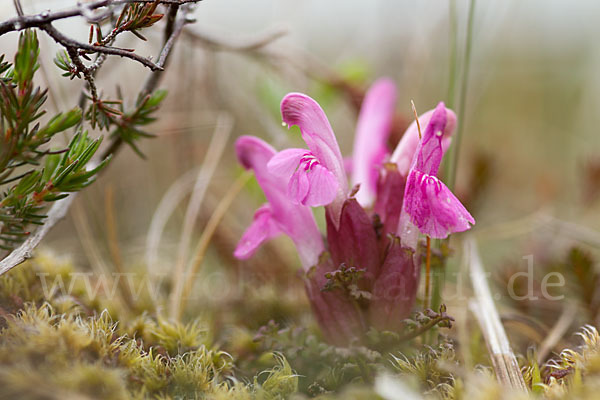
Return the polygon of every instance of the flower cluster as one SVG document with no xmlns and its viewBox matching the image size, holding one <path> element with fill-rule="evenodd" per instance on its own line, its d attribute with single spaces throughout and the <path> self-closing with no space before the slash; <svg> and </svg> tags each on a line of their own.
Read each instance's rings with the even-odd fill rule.
<svg viewBox="0 0 600 400">
<path fill-rule="evenodd" d="M 253 171 L 268 201 L 256 211 L 253 221 L 242 237 L 234 253 L 237 258 L 245 259 L 251 256 L 263 242 L 282 233 L 291 238 L 297 249 L 304 271 L 306 289 L 315 315 L 325 336 L 330 342 L 341 345 L 360 339 L 371 326 L 379 330 L 400 330 L 415 301 L 420 272 L 416 251 L 419 231 L 433 238 L 445 238 L 449 233 L 467 230 L 475 221 L 458 200 L 436 176 L 444 153 L 449 146 L 457 117 L 441 103 L 436 108 L 419 117 L 420 125 L 427 126 L 421 139 L 419 124 L 412 122 L 392 155 L 388 150 L 387 143 L 396 100 L 395 86 L 389 79 L 381 79 L 372 86 L 366 95 L 359 116 L 352 158 L 345 162 L 328 119 L 318 103 L 304 94 L 290 92 L 281 102 L 281 113 L 285 124 L 298 126 L 308 149 L 291 148 L 278 152 L 259 138 L 247 136 L 240 137 L 236 143 L 237 156 L 243 166 Z M 324 206 L 327 229 L 325 240 L 318 229 L 310 207 Z M 351 187 L 348 182 L 347 172 L 351 175 Z"/>
</svg>

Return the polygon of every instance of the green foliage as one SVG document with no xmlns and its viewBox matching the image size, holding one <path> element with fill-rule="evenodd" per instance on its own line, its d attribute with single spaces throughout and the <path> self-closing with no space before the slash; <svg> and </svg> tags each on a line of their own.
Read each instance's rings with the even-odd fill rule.
<svg viewBox="0 0 600 400">
<path fill-rule="evenodd" d="M 456 358 L 453 343 L 444 341 L 435 347 L 425 347 L 409 356 L 403 354 L 397 355 L 392 355 L 392 366 L 400 373 L 410 378 L 416 379 L 423 387 L 428 390 L 437 388 L 441 386 L 451 386 L 454 379 L 452 372 L 458 366 L 458 362 Z"/>
<path fill-rule="evenodd" d="M 68 77 L 72 80 L 76 77 L 81 79 L 81 72 L 73 64 L 68 54 L 65 50 L 63 50 L 58 52 L 54 60 L 54 64 L 60 69 L 64 71 L 62 74 L 63 77 Z"/>
<path fill-rule="evenodd" d="M 274 352 L 282 354 L 290 363 L 293 368 L 303 377 L 299 382 L 300 391 L 316 394 L 336 390 L 351 382 L 358 382 L 367 383 L 371 382 L 384 359 L 382 353 L 367 348 L 363 346 L 351 346 L 347 348 L 338 348 L 322 341 L 318 336 L 304 328 L 296 327 L 279 328 L 277 324 L 273 322 L 260 329 L 255 339 L 260 345 L 259 352 L 266 356 Z M 256 369 L 262 368 L 262 356 L 255 365 Z"/>
<path fill-rule="evenodd" d="M 97 127 L 102 130 L 114 128 L 111 137 L 121 140 L 129 145 L 139 156 L 144 157 L 135 142 L 143 137 L 147 138 L 155 136 L 139 128 L 157 120 L 152 114 L 156 112 L 167 93 L 165 90 L 157 90 L 151 94 L 139 98 L 134 108 L 128 111 L 124 110 L 123 104 L 122 100 L 109 101 L 90 98 L 92 102 L 85 115 L 86 120 L 88 120 L 93 128 Z"/>
<path fill-rule="evenodd" d="M 159 3 L 157 0 L 156 2 L 143 4 L 139 3 L 127 4 L 123 9 L 116 23 L 115 29 L 121 31 L 130 31 L 143 40 L 147 40 L 138 32 L 138 30 L 152 26 L 162 18 L 164 14 L 154 14 Z"/>
<path fill-rule="evenodd" d="M 77 108 L 53 116 L 42 127 L 38 121 L 45 113 L 42 108 L 47 98 L 47 91 L 33 85 L 34 74 L 39 67 L 38 61 L 39 47 L 36 32 L 27 29 L 19 36 L 19 46 L 15 58 L 14 66 L 11 70 L 7 64 L 0 60 L 0 71 L 4 73 L 0 82 L 0 144 L 0 187 L 2 191 L 0 195 L 0 249 L 11 250 L 29 234 L 28 227 L 32 224 L 42 224 L 45 217 L 43 211 L 47 204 L 65 197 L 70 192 L 78 191 L 92 183 L 97 172 L 105 166 L 108 160 L 89 170 L 85 169 L 100 145 L 101 139 L 89 139 L 86 132 L 80 132 L 75 135 L 66 149 L 51 151 L 46 146 L 56 134 L 77 126 L 81 121 L 81 111 Z"/>
<path fill-rule="evenodd" d="M 35 71 L 39 68 L 38 60 L 39 52 L 39 44 L 35 32 L 31 31 L 26 31 L 19 36 L 18 50 L 15 57 L 13 80 L 17 84 L 20 91 L 24 90 L 27 86 L 31 85 Z"/>
<path fill-rule="evenodd" d="M 210 341 L 206 327 L 202 326 L 201 321 L 197 320 L 184 325 L 179 322 L 173 322 L 159 317 L 157 327 L 152 332 L 153 339 L 171 355 L 180 354 L 209 343 Z"/>
<path fill-rule="evenodd" d="M 141 126 L 147 125 L 157 120 L 153 115 L 158 109 L 167 94 L 167 90 L 157 90 L 150 95 L 139 98 L 134 109 L 127 112 L 121 110 L 121 116 L 113 121 L 115 128 L 111 135 L 119 138 L 129 145 L 138 155 L 143 156 L 136 144 L 137 140 L 143 137 L 152 137 L 155 136 L 140 129 Z"/>
</svg>

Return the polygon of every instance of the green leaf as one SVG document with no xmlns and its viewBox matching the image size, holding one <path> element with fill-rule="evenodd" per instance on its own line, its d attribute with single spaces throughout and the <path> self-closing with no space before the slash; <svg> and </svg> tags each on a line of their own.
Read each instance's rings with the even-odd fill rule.
<svg viewBox="0 0 600 400">
<path fill-rule="evenodd" d="M 81 108 L 77 107 L 65 113 L 60 113 L 53 117 L 43 128 L 39 130 L 36 136 L 43 137 L 50 137 L 59 132 L 64 131 L 78 124 L 81 120 L 82 116 Z"/>
<path fill-rule="evenodd" d="M 15 56 L 14 69 L 14 79 L 18 85 L 20 91 L 22 90 L 27 86 L 31 84 L 35 72 L 39 67 L 38 61 L 39 51 L 39 44 L 36 32 L 30 29 L 27 29 L 20 34 L 19 39 L 18 50 Z"/>
</svg>

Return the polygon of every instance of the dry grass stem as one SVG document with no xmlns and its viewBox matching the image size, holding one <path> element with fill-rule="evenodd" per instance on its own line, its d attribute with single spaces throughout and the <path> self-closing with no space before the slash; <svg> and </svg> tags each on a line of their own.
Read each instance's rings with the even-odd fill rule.
<svg viewBox="0 0 600 400">
<path fill-rule="evenodd" d="M 470 269 L 471 280 L 475 296 L 469 303 L 470 308 L 476 318 L 483 333 L 498 381 L 505 387 L 523 391 L 527 390 L 515 356 L 512 350 L 495 305 L 488 285 L 483 267 L 477 248 L 476 242 L 472 238 L 467 240 L 464 247 L 465 253 Z"/>
</svg>

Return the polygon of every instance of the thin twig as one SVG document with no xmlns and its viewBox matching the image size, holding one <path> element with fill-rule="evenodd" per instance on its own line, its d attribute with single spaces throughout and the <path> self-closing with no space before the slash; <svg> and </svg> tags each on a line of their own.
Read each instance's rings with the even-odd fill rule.
<svg viewBox="0 0 600 400">
<path fill-rule="evenodd" d="M 13 0 L 15 8 L 17 12 L 18 16 L 22 17 L 24 14 L 22 6 L 20 2 L 20 0 Z"/>
<path fill-rule="evenodd" d="M 182 15 L 176 19 L 172 27 L 166 26 L 166 30 L 171 30 L 171 33 L 166 40 L 160 53 L 158 58 L 157 65 L 160 66 L 160 70 L 150 75 L 145 82 L 140 95 L 142 97 L 152 92 L 157 85 L 162 76 L 162 72 L 169 59 L 175 44 L 184 27 L 189 21 L 186 13 L 182 13 Z"/>
<path fill-rule="evenodd" d="M 25 15 L 12 18 L 0 23 L 0 36 L 6 33 L 34 27 L 39 27 L 57 20 L 80 16 L 87 17 L 91 11 L 104 7 L 113 6 L 130 3 L 152 3 L 156 0 L 100 0 L 89 4 L 83 3 L 71 8 L 65 10 L 54 12 L 45 11 L 34 15 Z M 159 2 L 162 4 L 182 5 L 190 3 L 197 3 L 203 0 L 160 0 Z"/>
<path fill-rule="evenodd" d="M 521 391 L 526 391 L 526 387 L 515 356 L 512 350 L 493 300 L 486 278 L 475 241 L 471 238 L 466 241 L 464 248 L 471 274 L 471 280 L 475 296 L 469 303 L 470 308 L 476 318 L 483 333 L 497 378 L 503 386 Z"/>
<path fill-rule="evenodd" d="M 92 45 L 80 42 L 70 38 L 64 35 L 50 24 L 44 24 L 39 27 L 50 35 L 53 39 L 67 49 L 76 49 L 81 50 L 81 49 L 97 53 L 112 55 L 116 55 L 122 57 L 129 58 L 138 62 L 149 68 L 153 71 L 159 71 L 163 69 L 160 65 L 154 63 L 149 59 L 141 56 L 133 52 L 113 47 Z"/>
</svg>

